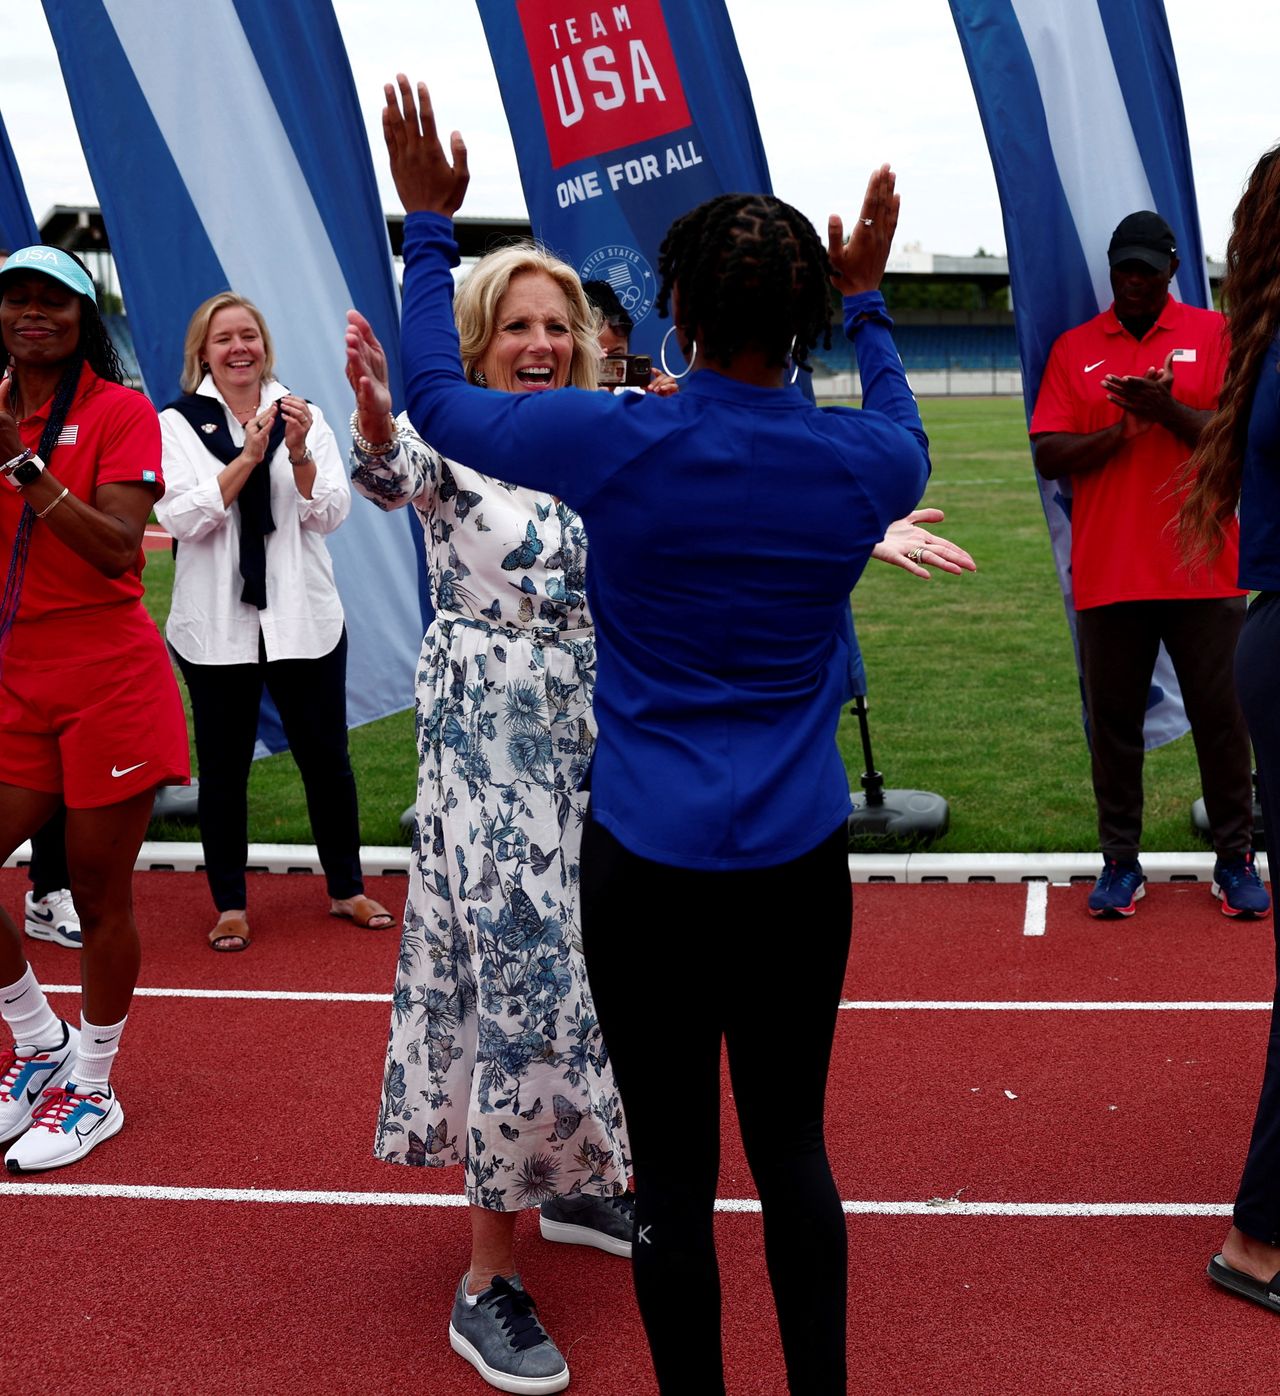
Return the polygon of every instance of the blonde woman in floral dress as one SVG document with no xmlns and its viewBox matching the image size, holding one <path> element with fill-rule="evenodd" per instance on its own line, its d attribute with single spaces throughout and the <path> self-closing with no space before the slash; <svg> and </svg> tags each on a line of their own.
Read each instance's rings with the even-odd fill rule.
<svg viewBox="0 0 1280 1396">
<path fill-rule="evenodd" d="M 357 491 L 385 510 L 413 504 L 422 520 L 435 619 L 424 640 L 417 676 L 417 829 L 374 1152 L 389 1162 L 463 1169 L 472 1225 L 471 1265 L 458 1287 L 450 1328 L 452 1345 L 500 1390 L 558 1391 L 568 1384 L 568 1365 L 540 1324 L 515 1270 L 514 1233 L 519 1211 L 540 1206 L 542 1235 L 629 1255 L 632 1218 L 620 1103 L 585 975 L 577 924 L 578 854 L 587 795 L 582 791 L 596 734 L 590 706 L 596 666 L 595 639 L 585 597 L 586 537 L 575 513 L 551 495 L 507 485 L 440 456 L 392 412 L 384 356 L 366 321 L 353 311 L 348 332 L 348 372 L 357 396 L 351 478 Z M 599 357 L 595 318 L 570 267 L 527 245 L 503 250 L 480 261 L 459 291 L 455 308 L 467 376 L 497 391 L 535 393 L 566 384 L 594 387 Z"/>
</svg>

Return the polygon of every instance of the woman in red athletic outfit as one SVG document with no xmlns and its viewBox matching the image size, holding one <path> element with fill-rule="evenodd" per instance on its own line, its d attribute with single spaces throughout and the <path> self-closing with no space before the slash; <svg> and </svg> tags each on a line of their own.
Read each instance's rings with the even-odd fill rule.
<svg viewBox="0 0 1280 1396">
<path fill-rule="evenodd" d="M 163 641 L 141 604 L 141 533 L 163 486 L 157 413 L 142 395 L 127 388 L 97 309 L 93 283 L 79 260 L 57 249 L 35 246 L 17 251 L 0 270 L 0 329 L 9 370 L 0 391 L 0 561 L 7 571 L 0 606 L 0 860 L 39 829 L 65 799 L 69 869 L 83 934 L 83 1006 L 79 1030 L 55 1016 L 27 962 L 16 926 L 0 909 L 0 1013 L 13 1040 L 0 1054 L 0 1141 L 15 1140 L 4 1157 L 8 1171 L 17 1173 L 72 1164 L 121 1128 L 124 1116 L 109 1077 L 137 976 L 141 951 L 131 903 L 131 877 L 157 785 L 188 780 L 187 726 Z"/>
</svg>

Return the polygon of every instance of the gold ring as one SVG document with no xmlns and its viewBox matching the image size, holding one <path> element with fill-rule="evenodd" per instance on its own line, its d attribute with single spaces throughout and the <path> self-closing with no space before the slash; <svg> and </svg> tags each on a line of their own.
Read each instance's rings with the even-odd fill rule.
<svg viewBox="0 0 1280 1396">
<path fill-rule="evenodd" d="M 908 552 L 907 555 L 908 560 L 919 564 L 923 554 L 927 547 L 923 545 Z"/>
</svg>

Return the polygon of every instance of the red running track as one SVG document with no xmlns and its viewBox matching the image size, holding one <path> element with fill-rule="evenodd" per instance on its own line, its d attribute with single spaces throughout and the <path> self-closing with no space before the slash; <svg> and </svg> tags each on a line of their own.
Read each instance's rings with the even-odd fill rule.
<svg viewBox="0 0 1280 1396">
<path fill-rule="evenodd" d="M 1212 1290 L 1202 1268 L 1224 1233 L 1259 1078 L 1268 1015 L 1258 1009 L 1176 1008 L 1182 1002 L 1259 1004 L 1271 998 L 1272 927 L 1222 919 L 1204 886 L 1155 885 L 1132 922 L 1093 923 L 1084 912 L 1084 888 L 1051 888 L 1042 936 L 1024 935 L 1028 892 L 1021 886 L 859 887 L 854 946 L 832 1071 L 827 1132 L 839 1186 L 851 1210 L 850 1390 L 913 1393 L 1254 1393 L 1270 1382 L 1275 1318 Z M 468 1250 L 456 1173 L 386 1167 L 369 1154 L 389 1008 L 385 1002 L 159 996 L 136 999 L 116 1079 L 129 1122 L 124 1132 L 74 1169 L 0 1184 L 11 1295 L 31 1295 L 0 1329 L 0 1369 L 11 1392 L 325 1393 L 423 1391 L 477 1395 L 490 1391 L 446 1346 L 447 1311 Z M 330 917 L 319 878 L 258 876 L 251 883 L 252 949 L 219 957 L 202 946 L 210 915 L 202 878 L 156 872 L 135 883 L 147 989 L 386 996 L 394 968 L 396 934 L 359 931 Z M 543 1244 L 530 1217 L 521 1227 L 521 1270 L 573 1368 L 573 1389 L 595 1396 L 649 1396 L 655 1389 L 625 1265 L 595 1251 Z M 730 1391 L 755 1396 L 786 1392 L 754 1211 L 727 1211 L 718 1218 Z M 721 1199 L 753 1200 L 726 1084 Z M 760 1023 L 786 1049 L 786 964 L 778 961 Z M 45 984 L 73 983 L 76 957 L 54 946 L 28 943 Z M 993 1204 L 1074 1204 L 1084 1215 L 988 1215 Z M 403 896 L 404 880 L 376 879 L 369 891 L 390 906 Z M 25 879 L 0 871 L 0 899 L 15 910 Z M 871 1004 L 1034 1004 L 1027 1008 L 875 1006 Z M 243 1197 L 248 1189 L 288 1190 L 293 1200 Z M 54 1001 L 67 1014 L 79 1007 L 69 992 Z M 1166 1004 L 1159 1012 L 1097 1005 Z"/>
</svg>

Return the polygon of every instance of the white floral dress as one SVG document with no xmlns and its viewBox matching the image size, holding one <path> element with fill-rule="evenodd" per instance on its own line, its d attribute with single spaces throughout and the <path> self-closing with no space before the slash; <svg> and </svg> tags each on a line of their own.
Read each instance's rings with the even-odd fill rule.
<svg viewBox="0 0 1280 1396">
<path fill-rule="evenodd" d="M 400 447 L 388 458 L 351 454 L 355 489 L 386 510 L 413 502 L 423 523 L 435 618 L 423 642 L 416 685 L 419 766 L 413 853 L 374 1153 L 384 1160 L 428 1167 L 463 1166 L 468 1201 L 491 1210 L 518 1210 L 576 1190 L 608 1196 L 624 1190 L 627 1176 L 622 1110 L 586 979 L 578 922 L 578 853 L 587 797 L 581 790 L 596 736 L 591 708 L 596 646 L 584 591 L 587 540 L 577 514 L 551 496 L 505 484 L 441 458 L 400 419 Z"/>
</svg>

